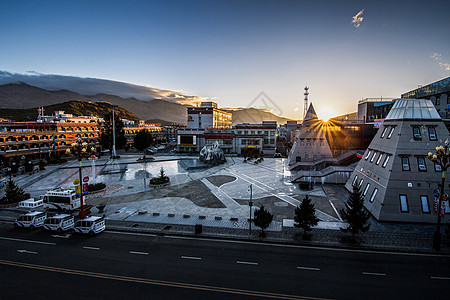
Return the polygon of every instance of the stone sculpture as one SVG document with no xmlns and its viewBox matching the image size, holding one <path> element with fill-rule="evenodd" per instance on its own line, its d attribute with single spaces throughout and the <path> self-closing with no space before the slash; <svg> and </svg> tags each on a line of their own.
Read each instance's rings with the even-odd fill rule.
<svg viewBox="0 0 450 300">
<path fill-rule="evenodd" d="M 204 163 L 207 164 L 214 166 L 225 163 L 226 159 L 222 150 L 219 146 L 219 143 L 216 141 L 213 145 L 211 149 L 210 149 L 205 146 L 204 146 L 200 152 L 200 155 L 199 160 Z"/>
</svg>

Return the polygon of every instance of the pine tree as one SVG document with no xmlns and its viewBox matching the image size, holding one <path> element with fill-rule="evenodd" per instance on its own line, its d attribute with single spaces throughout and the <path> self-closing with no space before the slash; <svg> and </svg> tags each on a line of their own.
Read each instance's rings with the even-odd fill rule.
<svg viewBox="0 0 450 300">
<path fill-rule="evenodd" d="M 294 220 L 295 222 L 295 227 L 304 229 L 304 235 L 305 237 L 307 231 L 311 231 L 311 226 L 314 226 L 318 224 L 319 219 L 316 217 L 315 212 L 315 208 L 307 194 L 299 206 L 296 207 L 295 212 Z"/>
<path fill-rule="evenodd" d="M 265 209 L 263 205 L 259 209 L 255 210 L 254 215 L 254 222 L 255 226 L 260 227 L 262 231 L 261 230 L 260 236 L 265 237 L 266 235 L 264 231 L 264 229 L 265 229 L 269 226 L 273 219 L 273 215 L 268 211 Z"/>
<path fill-rule="evenodd" d="M 350 225 L 345 229 L 341 228 L 342 231 L 352 233 L 353 240 L 355 240 L 355 235 L 361 232 L 366 232 L 370 228 L 370 224 L 366 224 L 370 216 L 368 212 L 364 209 L 364 199 L 358 186 L 355 183 L 353 186 L 353 190 L 348 199 L 348 205 L 345 209 L 341 209 L 340 213 L 344 221 L 345 221 Z"/>
<path fill-rule="evenodd" d="M 24 190 L 16 184 L 13 180 L 9 180 L 6 185 L 5 190 L 5 195 L 1 200 L 1 202 L 7 204 L 21 202 L 19 201 L 25 200 L 26 196 Z"/>
</svg>

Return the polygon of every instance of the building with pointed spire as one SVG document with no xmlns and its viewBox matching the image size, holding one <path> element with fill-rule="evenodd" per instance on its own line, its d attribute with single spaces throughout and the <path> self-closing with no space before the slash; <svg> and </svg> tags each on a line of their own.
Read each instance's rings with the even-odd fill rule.
<svg viewBox="0 0 450 300">
<path fill-rule="evenodd" d="M 437 217 L 432 213 L 434 198 L 433 192 L 440 184 L 442 171 L 426 158 L 428 152 L 443 144 L 449 137 L 449 133 L 439 114 L 430 100 L 420 99 L 397 99 L 395 103 L 355 169 L 346 184 L 346 188 L 351 192 L 353 184 L 357 184 L 361 189 L 364 199 L 364 205 L 375 218 L 380 221 L 435 222 Z M 447 213 L 450 213 L 447 202 Z"/>
</svg>

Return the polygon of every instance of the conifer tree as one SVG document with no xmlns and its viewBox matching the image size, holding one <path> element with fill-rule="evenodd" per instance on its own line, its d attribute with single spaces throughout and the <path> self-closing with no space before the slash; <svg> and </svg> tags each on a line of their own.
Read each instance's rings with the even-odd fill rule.
<svg viewBox="0 0 450 300">
<path fill-rule="evenodd" d="M 26 196 L 24 190 L 16 184 L 13 180 L 9 180 L 6 185 L 5 190 L 5 195 L 1 200 L 1 202 L 7 204 L 21 202 L 19 201 L 25 200 Z"/>
<path fill-rule="evenodd" d="M 354 183 L 352 192 L 349 196 L 347 206 L 345 209 L 341 209 L 340 213 L 344 221 L 345 221 L 350 225 L 345 229 L 341 228 L 342 231 L 352 233 L 353 240 L 355 240 L 355 235 L 361 232 L 366 232 L 370 228 L 370 224 L 366 224 L 370 216 L 368 212 L 364 209 L 364 199 L 358 185 Z"/>
<path fill-rule="evenodd" d="M 265 209 L 263 205 L 259 209 L 255 210 L 254 215 L 254 222 L 255 226 L 260 227 L 262 231 L 261 230 L 260 236 L 265 237 L 266 235 L 264 231 L 264 229 L 265 229 L 269 226 L 273 219 L 273 215 L 267 210 Z"/>
<path fill-rule="evenodd" d="M 311 226 L 314 226 L 318 224 L 319 219 L 316 217 L 315 212 L 315 208 L 307 194 L 300 205 L 296 207 L 295 212 L 294 220 L 295 222 L 294 226 L 298 228 L 302 228 L 304 230 L 304 234 L 305 236 L 307 231 L 311 231 Z"/>
</svg>

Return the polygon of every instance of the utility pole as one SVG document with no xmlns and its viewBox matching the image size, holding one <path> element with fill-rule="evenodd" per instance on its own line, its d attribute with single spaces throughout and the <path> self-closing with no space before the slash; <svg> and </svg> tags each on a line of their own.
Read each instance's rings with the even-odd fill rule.
<svg viewBox="0 0 450 300">
<path fill-rule="evenodd" d="M 115 105 L 113 105 L 112 110 L 112 118 L 113 134 L 113 138 L 112 155 L 115 160 L 116 155 L 115 140 Z"/>
<path fill-rule="evenodd" d="M 252 208 L 253 204 L 252 199 L 252 185 L 251 183 L 249 187 L 250 195 L 249 207 L 250 211 L 249 226 L 249 233 L 251 236 L 251 232 L 252 216 Z"/>
</svg>

